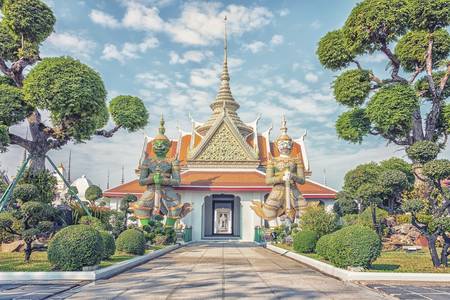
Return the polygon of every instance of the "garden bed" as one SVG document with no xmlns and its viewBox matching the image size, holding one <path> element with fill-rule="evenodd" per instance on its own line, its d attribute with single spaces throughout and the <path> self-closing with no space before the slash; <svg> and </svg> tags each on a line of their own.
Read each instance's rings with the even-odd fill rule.
<svg viewBox="0 0 450 300">
<path fill-rule="evenodd" d="M 42 271 L 47 272 L 52 271 L 52 267 L 47 258 L 47 252 L 34 252 L 31 256 L 30 262 L 28 263 L 24 262 L 24 253 L 20 252 L 6 253 L 0 252 L 0 272 L 38 272 Z M 115 254 L 109 259 L 102 261 L 99 266 L 100 269 L 108 267 L 113 265 L 133 258 L 138 256 L 119 252 Z M 151 253 L 153 251 L 158 250 L 164 248 L 164 246 L 155 246 L 150 249 L 146 250 L 145 254 Z"/>
<path fill-rule="evenodd" d="M 388 272 L 411 273 L 450 273 L 450 267 L 444 268 L 434 268 L 432 264 L 430 255 L 427 249 L 425 249 L 418 251 L 409 253 L 402 251 L 382 251 L 380 256 L 372 265 L 370 269 L 366 270 L 368 272 Z M 317 254 L 313 253 L 298 253 L 301 255 L 323 262 L 330 264 L 331 263 Z M 292 247 L 285 244 L 275 244 L 273 245 L 290 251 L 295 252 Z"/>
</svg>

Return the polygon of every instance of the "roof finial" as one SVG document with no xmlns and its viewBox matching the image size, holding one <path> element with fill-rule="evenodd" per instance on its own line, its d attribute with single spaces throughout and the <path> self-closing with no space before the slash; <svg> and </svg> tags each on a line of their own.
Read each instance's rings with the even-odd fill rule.
<svg viewBox="0 0 450 300">
<path fill-rule="evenodd" d="M 165 126 L 164 128 L 165 123 L 163 115 L 163 113 L 161 113 L 160 123 L 159 132 L 162 135 L 166 134 L 165 133 Z"/>
<path fill-rule="evenodd" d="M 227 62 L 227 23 L 226 25 L 227 20 L 227 16 L 225 16 L 224 19 L 224 62 Z"/>
<path fill-rule="evenodd" d="M 282 114 L 281 128 L 280 129 L 282 134 L 287 134 L 287 122 L 285 116 L 285 114 Z"/>
</svg>

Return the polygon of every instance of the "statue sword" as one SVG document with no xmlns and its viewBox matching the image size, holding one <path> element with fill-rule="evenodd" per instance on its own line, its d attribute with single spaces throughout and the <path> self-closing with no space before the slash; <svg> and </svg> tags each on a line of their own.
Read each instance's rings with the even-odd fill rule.
<svg viewBox="0 0 450 300">
<path fill-rule="evenodd" d="M 284 174 L 285 184 L 286 202 L 286 214 L 289 220 L 291 221 L 289 214 L 291 210 L 290 193 L 290 173 L 288 169 L 286 169 Z"/>
<path fill-rule="evenodd" d="M 160 209 L 161 193 L 161 187 L 160 183 L 155 183 L 155 190 L 154 201 L 155 199 L 153 214 L 159 214 Z M 160 175 L 160 170 L 159 165 L 156 169 L 156 174 Z"/>
</svg>

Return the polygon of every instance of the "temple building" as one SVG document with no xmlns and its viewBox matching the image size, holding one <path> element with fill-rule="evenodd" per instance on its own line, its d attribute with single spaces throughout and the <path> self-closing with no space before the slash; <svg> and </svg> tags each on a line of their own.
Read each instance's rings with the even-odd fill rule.
<svg viewBox="0 0 450 300">
<path fill-rule="evenodd" d="M 254 239 L 254 227 L 266 225 L 264 220 L 257 216 L 251 208 L 252 201 L 264 201 L 272 187 L 266 184 L 266 165 L 271 158 L 279 156 L 278 150 L 271 136 L 272 127 L 261 132 L 258 127 L 259 117 L 251 123 L 244 123 L 237 113 L 240 105 L 233 97 L 230 87 L 230 76 L 228 71 L 226 33 L 225 35 L 224 59 L 219 90 L 216 97 L 210 105 L 212 112 L 206 122 L 199 122 L 192 120 L 192 126 L 189 131 L 179 130 L 179 137 L 172 140 L 168 155 L 169 159 L 178 159 L 181 167 L 181 185 L 174 187 L 181 197 L 182 202 L 191 203 L 193 210 L 181 220 L 186 225 L 192 227 L 192 237 L 194 241 L 214 239 L 232 239 L 250 241 Z M 292 155 L 302 161 L 307 178 L 305 184 L 298 186 L 308 204 L 324 205 L 327 210 L 331 210 L 336 196 L 336 190 L 309 179 L 311 172 L 305 141 L 306 133 L 293 141 Z M 139 198 L 146 189 L 136 179 L 105 191 L 103 196 L 109 198 L 109 206 L 116 210 L 120 205 L 120 199 L 127 194 L 135 194 Z M 153 157 L 152 138 L 146 137 L 139 162 L 139 166 L 146 155 Z"/>
</svg>

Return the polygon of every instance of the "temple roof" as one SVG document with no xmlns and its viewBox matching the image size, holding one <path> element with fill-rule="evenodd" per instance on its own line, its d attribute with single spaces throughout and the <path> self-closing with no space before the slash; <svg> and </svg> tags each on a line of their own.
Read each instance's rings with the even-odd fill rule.
<svg viewBox="0 0 450 300">
<path fill-rule="evenodd" d="M 221 170 L 189 170 L 181 173 L 181 184 L 174 189 L 178 190 L 201 191 L 221 191 L 225 192 L 242 191 L 251 191 L 270 192 L 272 187 L 265 183 L 265 176 L 264 172 L 253 170 L 231 170 L 227 171 Z M 333 199 L 337 196 L 335 190 L 318 183 L 311 180 L 307 179 L 305 184 L 298 186 L 303 195 L 307 199 Z M 105 197 L 118 198 L 130 193 L 139 196 L 145 191 L 145 187 L 138 184 L 138 179 L 108 190 L 103 193 Z"/>
</svg>

